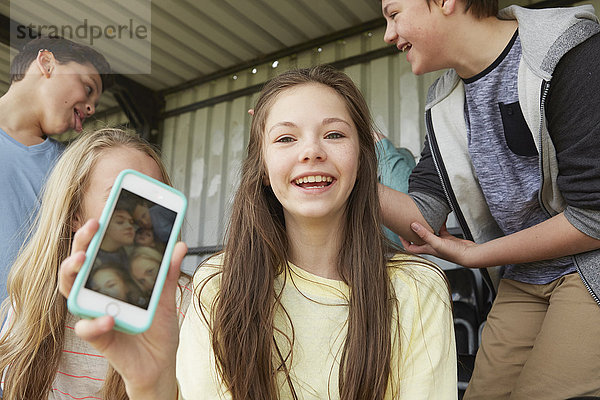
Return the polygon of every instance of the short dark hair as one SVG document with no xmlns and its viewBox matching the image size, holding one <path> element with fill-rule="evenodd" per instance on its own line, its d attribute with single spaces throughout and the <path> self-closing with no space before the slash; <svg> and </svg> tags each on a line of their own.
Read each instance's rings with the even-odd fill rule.
<svg viewBox="0 0 600 400">
<path fill-rule="evenodd" d="M 464 0 L 465 6 L 465 12 L 470 10 L 473 15 L 478 18 L 483 18 L 495 16 L 498 14 L 499 8 L 498 4 L 498 0 Z M 426 0 L 429 6 L 429 2 L 436 0 Z"/>
<path fill-rule="evenodd" d="M 103 92 L 113 84 L 110 65 L 103 55 L 89 46 L 84 45 L 59 37 L 53 37 L 41 36 L 28 42 L 15 57 L 10 68 L 10 83 L 19 81 L 23 79 L 32 62 L 36 59 L 40 50 L 44 49 L 52 52 L 56 60 L 61 63 L 75 62 L 79 64 L 91 64 L 98 72 L 102 81 Z"/>
</svg>

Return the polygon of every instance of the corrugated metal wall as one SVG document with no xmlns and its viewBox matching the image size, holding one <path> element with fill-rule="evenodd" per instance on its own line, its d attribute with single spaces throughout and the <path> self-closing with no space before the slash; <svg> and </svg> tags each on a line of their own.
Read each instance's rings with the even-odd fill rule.
<svg viewBox="0 0 600 400">
<path fill-rule="evenodd" d="M 176 187 L 184 191 L 188 197 L 189 205 L 187 220 L 183 229 L 183 237 L 189 247 L 214 247 L 222 244 L 227 221 L 229 203 L 238 182 L 238 173 L 248 139 L 250 119 L 246 111 L 252 107 L 258 95 L 254 93 L 207 106 L 196 110 L 167 118 L 164 122 L 162 143 L 163 157 Z M 424 105 L 428 87 L 441 73 L 437 73 L 415 76 L 404 56 L 396 54 L 361 62 L 344 69 L 362 91 L 369 105 L 376 125 L 397 146 L 407 147 L 418 158 L 425 135 L 424 120 Z M 322 63 L 330 63 L 350 58 L 385 46 L 382 28 L 279 60 L 276 69 L 270 64 L 258 65 L 255 70 L 246 71 L 173 94 L 167 97 L 166 112 L 194 103 L 203 101 L 261 83 L 289 68 L 310 66 Z M 184 270 L 192 271 L 202 258 L 188 256 L 184 262 Z M 591 3 L 599 10 L 600 0 L 595 0 Z M 454 226 L 454 222 L 450 219 L 449 224 Z"/>
<path fill-rule="evenodd" d="M 238 174 L 248 139 L 250 119 L 246 111 L 252 107 L 258 94 L 254 93 L 167 118 L 164 122 L 162 146 L 164 159 L 176 187 L 184 191 L 188 197 L 189 205 L 187 220 L 183 229 L 183 237 L 189 247 L 208 247 L 221 246 L 227 221 L 229 203 L 238 182 Z M 394 143 L 409 148 L 415 155 L 419 154 L 424 136 L 423 107 L 427 89 L 435 76 L 415 76 L 403 56 L 396 55 L 370 60 L 344 69 L 362 91 L 372 111 L 374 120 L 382 132 L 390 137 Z M 273 69 L 273 64 L 256 66 L 256 70 L 246 71 L 169 96 L 166 105 L 167 113 L 177 108 L 261 83 L 289 68 L 334 62 L 365 53 L 384 46 L 382 30 L 369 32 L 278 61 L 277 67 Z M 194 267 L 199 259 L 189 256 L 186 260 L 186 268 Z"/>
<path fill-rule="evenodd" d="M 10 77 L 9 73 L 10 69 L 11 53 L 12 49 L 8 46 L 0 43 L 0 93 L 3 94 L 8 90 Z"/>
</svg>

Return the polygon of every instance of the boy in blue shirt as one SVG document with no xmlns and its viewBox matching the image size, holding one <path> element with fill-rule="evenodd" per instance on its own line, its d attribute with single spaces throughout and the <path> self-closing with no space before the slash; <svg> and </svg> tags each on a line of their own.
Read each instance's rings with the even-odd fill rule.
<svg viewBox="0 0 600 400">
<path fill-rule="evenodd" d="M 63 149 L 63 145 L 50 137 L 72 129 L 80 133 L 84 120 L 94 114 L 98 99 L 105 88 L 110 68 L 105 58 L 92 48 L 63 39 L 46 37 L 35 39 L 26 44 L 10 65 L 11 82 L 7 93 L 0 98 L 0 185 L 2 192 L 0 199 L 0 301 L 7 297 L 6 280 L 9 269 L 26 237 L 38 207 L 38 195 L 43 183 Z"/>
</svg>

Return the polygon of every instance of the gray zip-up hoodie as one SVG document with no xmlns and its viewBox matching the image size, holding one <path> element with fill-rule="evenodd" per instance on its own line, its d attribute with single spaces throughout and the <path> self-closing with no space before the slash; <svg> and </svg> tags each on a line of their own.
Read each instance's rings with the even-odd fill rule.
<svg viewBox="0 0 600 400">
<path fill-rule="evenodd" d="M 534 10 L 512 6 L 500 11 L 499 19 L 517 19 L 522 49 L 522 59 L 519 67 L 518 88 L 520 106 L 538 151 L 540 159 L 541 185 L 538 198 L 541 205 L 550 217 L 562 212 L 576 228 L 592 237 L 600 239 L 600 211 L 569 206 L 557 185 L 558 167 L 554 145 L 548 131 L 544 108 L 553 72 L 559 61 L 568 51 L 600 31 L 600 27 L 592 6 L 583 6 L 570 8 Z M 502 236 L 502 232 L 493 218 L 477 181 L 468 151 L 464 107 L 465 96 L 462 81 L 454 70 L 449 70 L 430 87 L 426 107 L 427 145 L 422 156 L 423 161 L 411 179 L 410 192 L 424 216 L 434 229 L 438 230 L 445 218 L 447 209 L 435 205 L 447 202 L 455 213 L 466 238 L 481 243 Z M 574 255 L 573 260 L 589 292 L 600 306 L 600 249 L 590 252 Z M 446 199 L 435 196 L 440 191 L 427 188 L 435 181 L 441 183 Z M 435 172 L 440 179 L 418 179 L 419 176 L 432 176 Z"/>
</svg>

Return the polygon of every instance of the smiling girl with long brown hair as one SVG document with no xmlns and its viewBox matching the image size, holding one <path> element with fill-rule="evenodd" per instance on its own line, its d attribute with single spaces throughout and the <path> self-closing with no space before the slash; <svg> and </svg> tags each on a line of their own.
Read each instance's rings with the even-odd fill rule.
<svg viewBox="0 0 600 400">
<path fill-rule="evenodd" d="M 151 329 L 138 340 L 110 330 L 112 323 L 110 316 L 80 323 L 77 333 L 99 348 L 123 375 L 131 398 L 176 398 L 197 399 L 437 399 L 457 398 L 455 346 L 449 292 L 442 272 L 429 262 L 409 254 L 391 254 L 382 232 L 377 187 L 377 167 L 370 115 L 362 95 L 347 75 L 326 66 L 283 73 L 265 85 L 254 110 L 247 158 L 243 164 L 240 185 L 235 197 L 224 252 L 201 265 L 194 278 L 195 298 L 183 323 L 176 359 L 177 340 L 159 341 L 175 330 L 173 323 L 166 327 L 159 313 Z M 72 281 L 68 275 L 80 265 L 75 259 L 64 264 L 65 295 Z M 150 361 L 160 356 L 166 365 Z M 163 303 L 172 297 L 168 291 Z"/>
</svg>

